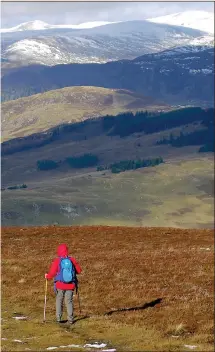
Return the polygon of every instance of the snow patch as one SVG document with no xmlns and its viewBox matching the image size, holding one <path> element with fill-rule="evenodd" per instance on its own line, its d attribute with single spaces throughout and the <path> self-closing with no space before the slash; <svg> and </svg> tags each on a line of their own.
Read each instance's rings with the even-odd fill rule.
<svg viewBox="0 0 215 352">
<path fill-rule="evenodd" d="M 159 73 L 160 72 L 161 73 L 165 73 L 165 74 L 173 71 L 174 70 L 164 69 L 160 69 Z"/>
<path fill-rule="evenodd" d="M 72 40 L 66 39 L 62 37 L 65 41 L 61 45 L 60 50 L 57 46 L 60 39 L 55 38 L 54 40 L 46 42 L 46 40 L 37 38 L 38 39 L 24 39 L 16 42 L 11 45 L 5 50 L 4 54 L 7 55 L 9 61 L 24 61 L 26 60 L 32 63 L 36 63 L 41 64 L 52 66 L 52 65 L 74 63 L 72 62 L 83 63 L 103 63 L 108 61 L 106 59 L 91 55 L 87 56 L 81 53 L 76 55 L 71 48 L 83 44 L 79 43 L 79 38 L 74 37 Z M 92 41 L 88 40 L 86 44 L 87 48 L 93 48 Z"/>
<path fill-rule="evenodd" d="M 188 60 L 199 59 L 199 57 L 185 57 L 187 58 L 183 58 L 183 60 Z"/>
<path fill-rule="evenodd" d="M 189 69 L 189 73 L 194 75 L 197 74 L 202 74 L 200 73 L 206 74 L 210 74 L 214 72 L 210 69 Z"/>
<path fill-rule="evenodd" d="M 21 320 L 25 320 L 28 318 L 25 316 L 16 316 L 11 318 L 14 318 L 12 319 Z"/>
<path fill-rule="evenodd" d="M 49 46 L 49 45 L 43 43 L 36 40 L 30 39 L 25 39 L 20 41 L 19 41 L 12 45 L 7 48 L 7 54 L 12 54 L 16 52 L 17 51 L 21 50 L 23 54 L 29 55 L 29 52 L 31 55 L 38 54 L 51 54 L 51 50 Z"/>
<path fill-rule="evenodd" d="M 81 29 L 88 29 L 102 26 L 110 24 L 119 23 L 122 21 L 115 22 L 99 21 L 94 21 L 92 22 L 87 22 L 76 25 L 50 25 L 50 28 L 64 28 Z"/>
<path fill-rule="evenodd" d="M 183 346 L 190 349 L 194 349 L 198 347 L 195 345 L 185 345 Z"/>
<path fill-rule="evenodd" d="M 203 36 L 195 38 L 192 40 L 191 40 L 189 44 L 192 45 L 197 46 L 202 45 L 209 46 L 213 46 L 214 42 L 214 37 L 211 35 L 205 35 L 207 36 Z"/>
<path fill-rule="evenodd" d="M 100 343 L 94 342 L 96 343 L 90 344 L 89 343 L 84 345 L 84 346 L 74 344 L 66 345 L 62 345 L 58 347 L 56 346 L 52 346 L 45 348 L 48 350 L 54 350 L 60 348 L 80 348 L 78 349 L 83 348 L 94 348 L 99 349 L 103 348 L 107 346 L 107 344 L 103 343 L 98 344 Z M 101 351 L 105 352 L 114 352 L 117 350 L 113 348 L 111 349 L 107 349 Z"/>
<path fill-rule="evenodd" d="M 205 74 L 211 74 L 213 71 L 210 69 L 202 69 L 202 72 Z"/>
<path fill-rule="evenodd" d="M 63 213 L 65 216 L 70 217 L 79 217 L 80 215 L 76 209 L 76 208 L 73 207 L 68 204 L 69 205 L 60 205 L 60 209 Z"/>
<path fill-rule="evenodd" d="M 103 348 L 107 346 L 108 345 L 103 343 L 99 344 L 96 342 L 97 343 L 90 344 L 86 344 L 85 343 L 84 348 L 89 348 L 87 347 L 92 348 L 99 348 L 97 349 L 102 348 Z"/>
</svg>

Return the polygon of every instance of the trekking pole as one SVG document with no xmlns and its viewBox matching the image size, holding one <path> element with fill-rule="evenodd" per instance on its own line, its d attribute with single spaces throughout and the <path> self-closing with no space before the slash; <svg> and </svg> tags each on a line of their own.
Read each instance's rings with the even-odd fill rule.
<svg viewBox="0 0 215 352">
<path fill-rule="evenodd" d="M 81 313 L 80 299 L 79 294 L 78 285 L 78 281 L 76 278 L 76 294 L 78 298 L 79 309 L 80 315 Z"/>
<path fill-rule="evenodd" d="M 79 291 L 77 290 L 76 292 L 78 297 L 79 309 L 80 315 L 81 313 L 81 309 L 80 302 Z"/>
<path fill-rule="evenodd" d="M 48 280 L 46 278 L 45 287 L 45 293 L 44 308 L 44 317 L 43 322 L 45 322 L 46 318 L 46 308 L 47 294 L 47 284 Z"/>
</svg>

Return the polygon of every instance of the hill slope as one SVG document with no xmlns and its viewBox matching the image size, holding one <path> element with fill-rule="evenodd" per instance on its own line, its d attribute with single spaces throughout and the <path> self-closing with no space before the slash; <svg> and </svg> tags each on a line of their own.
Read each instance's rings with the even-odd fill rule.
<svg viewBox="0 0 215 352">
<path fill-rule="evenodd" d="M 4 140 L 11 139 L 20 136 L 25 136 L 37 132 L 44 131 L 50 128 L 63 123 L 72 123 L 86 119 L 96 117 L 107 114 L 116 114 L 123 111 L 153 109 L 169 109 L 166 105 L 158 102 L 154 99 L 126 90 L 109 89 L 100 87 L 69 87 L 55 90 L 8 102 L 2 104 L 2 135 Z"/>
<path fill-rule="evenodd" d="M 59 65 L 51 67 L 41 66 L 43 65 L 24 67 L 2 72 L 2 101 L 30 95 L 48 90 L 70 86 L 94 86 L 119 89 L 128 89 L 163 101 L 168 104 L 179 104 L 184 105 L 188 104 L 203 105 L 214 105 L 214 49 L 210 48 L 202 50 L 202 46 L 195 46 L 195 49 L 187 47 L 166 51 L 161 53 L 145 55 L 132 60 L 126 60 L 102 64 L 77 64 Z"/>
<path fill-rule="evenodd" d="M 109 172 L 97 172 L 92 170 L 71 172 L 67 169 L 56 172 L 48 171 L 31 174 L 34 163 L 30 165 L 24 156 L 16 156 L 18 164 L 22 161 L 22 167 L 25 171 L 20 179 L 19 166 L 13 165 L 12 171 L 17 174 L 9 184 L 16 184 L 27 183 L 28 188 L 23 190 L 5 190 L 2 194 L 2 225 L 7 226 L 13 225 L 24 226 L 56 224 L 65 225 L 77 224 L 143 226 L 166 226 L 184 228 L 214 228 L 214 215 L 213 204 L 214 200 L 213 177 L 214 161 L 212 155 L 197 157 L 192 154 L 183 161 L 180 157 L 166 158 L 167 163 L 154 167 L 133 171 L 129 171 L 114 175 Z M 5 186 L 7 177 L 6 174 L 3 178 Z M 8 178 L 12 179 L 9 171 Z M 35 157 L 31 152 L 31 158 Z"/>
<path fill-rule="evenodd" d="M 24 138 L 12 139 L 2 144 L 2 185 L 6 188 L 2 194 L 2 224 L 29 224 L 51 224 L 56 221 L 62 224 L 81 224 L 85 223 L 106 224 L 123 224 L 157 226 L 194 227 L 213 227 L 213 176 L 214 162 L 212 153 L 199 153 L 199 148 L 208 143 L 214 144 L 213 123 L 214 111 L 195 108 L 190 108 L 155 115 L 151 114 L 146 118 L 145 113 L 138 112 L 135 116 L 129 113 L 90 120 L 75 124 L 65 124 L 44 133 L 35 134 Z M 111 167 L 102 171 L 96 171 L 98 166 L 106 167 L 124 160 L 154 159 L 160 156 L 164 159 L 164 163 L 153 167 L 145 167 L 141 169 L 115 174 Z M 71 158 L 81 158 L 85 153 L 93 155 L 93 165 L 85 160 L 78 164 L 70 163 Z M 43 171 L 38 166 L 38 162 L 45 159 L 54 162 L 56 167 Z M 17 189 L 12 186 L 23 184 L 28 184 L 26 189 Z M 204 151 L 211 150 L 210 144 Z M 180 139 L 178 143 L 172 143 L 176 139 Z"/>
</svg>

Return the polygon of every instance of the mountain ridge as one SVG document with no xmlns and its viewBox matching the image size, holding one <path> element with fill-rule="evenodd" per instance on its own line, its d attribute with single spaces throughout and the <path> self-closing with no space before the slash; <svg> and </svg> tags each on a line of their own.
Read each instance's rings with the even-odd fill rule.
<svg viewBox="0 0 215 352">
<path fill-rule="evenodd" d="M 174 105 L 213 105 L 214 101 L 214 49 L 210 48 L 202 50 L 202 46 L 199 47 L 195 46 L 195 51 L 189 50 L 186 46 L 186 50 L 176 49 L 159 53 L 143 55 L 133 60 L 122 60 L 101 64 L 73 64 L 52 66 L 34 65 L 10 70 L 7 72 L 2 71 L 2 101 L 14 99 L 68 86 L 96 86 L 113 89 L 127 89 L 147 96 L 151 96 L 162 101 L 167 104 Z M 196 48 L 200 48 L 199 52 Z"/>
<path fill-rule="evenodd" d="M 60 28 L 32 31 L 26 31 L 2 34 L 2 58 L 10 63 L 13 63 L 22 66 L 26 64 L 34 64 L 36 63 L 45 64 L 49 66 L 64 63 L 72 63 L 105 62 L 114 61 L 122 59 L 133 59 L 141 55 L 149 53 L 158 52 L 178 46 L 188 45 L 195 40 L 197 41 L 201 39 L 206 45 L 210 40 L 210 35 L 202 31 L 190 28 L 149 22 L 145 20 L 140 21 L 136 20 L 103 25 L 98 27 L 81 29 Z M 211 42 L 213 38 L 211 34 Z"/>
<path fill-rule="evenodd" d="M 214 14 L 213 12 L 193 10 L 186 11 L 182 11 L 177 13 L 168 14 L 163 16 L 159 16 L 145 19 L 147 21 L 156 23 L 160 23 L 179 26 L 196 29 L 206 32 L 210 33 L 214 33 Z M 32 21 L 24 22 L 14 27 L 0 29 L 0 33 L 4 33 L 11 32 L 29 30 L 42 30 L 60 28 L 83 29 L 97 27 L 110 24 L 124 22 L 122 21 L 117 21 L 113 22 L 107 21 L 100 21 L 84 22 L 76 25 L 70 24 L 60 24 L 56 25 L 50 24 L 40 20 L 34 20 Z"/>
<path fill-rule="evenodd" d="M 4 33 L 21 31 L 34 30 L 42 30 L 59 28 L 63 28 L 80 29 L 91 28 L 108 24 L 115 23 L 117 22 L 113 22 L 103 21 L 85 22 L 77 25 L 62 24 L 64 25 L 52 25 L 40 20 L 36 20 L 32 21 L 24 22 L 14 27 L 0 29 L 0 33 Z"/>
</svg>

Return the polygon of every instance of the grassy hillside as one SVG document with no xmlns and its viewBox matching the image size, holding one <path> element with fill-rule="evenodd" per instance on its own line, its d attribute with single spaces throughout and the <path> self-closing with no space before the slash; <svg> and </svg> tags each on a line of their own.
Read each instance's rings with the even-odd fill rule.
<svg viewBox="0 0 215 352">
<path fill-rule="evenodd" d="M 7 225 L 36 225 L 57 223 L 62 224 L 102 224 L 189 227 L 213 227 L 213 191 L 214 161 L 212 153 L 199 153 L 199 148 L 207 142 L 214 143 L 214 135 L 208 132 L 213 131 L 213 110 L 204 110 L 197 108 L 192 108 L 168 112 L 168 113 L 145 116 L 145 111 L 134 116 L 130 113 L 122 114 L 116 117 L 110 116 L 76 124 L 60 126 L 50 131 L 8 141 L 2 144 L 2 187 L 6 188 L 2 193 L 2 224 Z M 111 173 L 111 165 L 115 164 L 115 173 L 123 165 L 138 165 L 139 160 L 152 160 L 160 157 L 164 160 L 164 164 L 116 174 Z M 41 165 L 51 165 L 52 169 L 41 170 Z M 172 141 L 178 141 L 176 147 Z M 90 153 L 91 158 L 84 157 Z M 23 184 L 28 186 L 23 189 Z M 97 167 L 103 171 L 97 171 Z"/>
<path fill-rule="evenodd" d="M 39 171 L 28 169 L 24 172 L 26 167 L 25 162 L 29 164 L 28 160 L 17 158 L 17 166 L 12 168 L 8 174 L 4 175 L 4 180 L 14 179 L 13 184 L 26 182 L 28 189 L 8 190 L 2 191 L 2 225 L 41 225 L 58 223 L 71 225 L 72 224 L 126 225 L 143 226 L 163 226 L 205 228 L 213 228 L 214 222 L 214 170 L 214 162 L 213 155 L 207 154 L 198 158 L 195 153 L 185 160 L 180 158 L 168 159 L 165 163 L 155 167 L 150 167 L 133 171 L 129 171 L 118 174 L 111 174 L 110 171 L 96 172 L 95 168 L 73 171 L 67 169 L 46 171 Z"/>
<path fill-rule="evenodd" d="M 46 130 L 62 123 L 72 123 L 86 119 L 107 114 L 116 114 L 123 111 L 130 111 L 158 109 L 168 109 L 167 105 L 160 103 L 153 99 L 127 90 L 110 89 L 99 87 L 66 87 L 68 88 L 58 89 L 43 93 L 7 102 L 2 104 L 2 134 L 3 140 L 29 135 L 33 133 Z"/>
<path fill-rule="evenodd" d="M 214 351 L 213 285 L 214 281 L 213 264 L 214 238 L 212 230 L 182 230 L 170 228 L 80 227 L 54 227 L 3 228 L 2 233 L 2 351 L 21 351 L 29 349 L 36 351 L 54 348 L 58 351 L 88 351 L 84 344 L 97 342 L 106 344 L 106 348 L 89 348 L 88 350 L 104 350 L 110 348 L 120 351 L 188 351 L 192 348 L 196 351 Z M 63 242 L 67 243 L 73 256 L 79 261 L 83 269 L 79 279 L 82 314 L 79 313 L 77 296 L 74 296 L 75 314 L 75 324 L 68 327 L 66 322 L 60 326 L 55 323 L 55 300 L 52 281 L 48 285 L 46 323 L 43 323 L 44 289 L 45 285 L 44 274 L 48 269 L 51 261 L 55 256 L 57 245 Z M 119 309 L 139 307 L 145 305 L 145 309 L 123 311 Z M 28 320 L 16 320 L 12 317 L 24 315 Z M 109 315 L 103 315 L 114 310 L 119 310 Z"/>
</svg>

